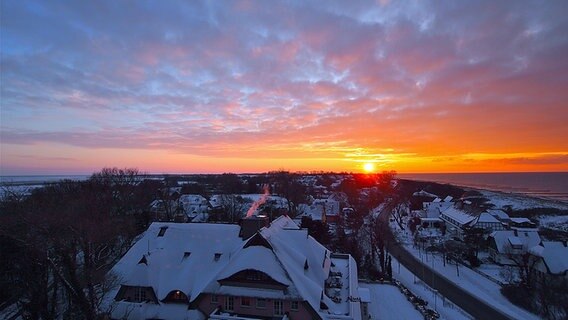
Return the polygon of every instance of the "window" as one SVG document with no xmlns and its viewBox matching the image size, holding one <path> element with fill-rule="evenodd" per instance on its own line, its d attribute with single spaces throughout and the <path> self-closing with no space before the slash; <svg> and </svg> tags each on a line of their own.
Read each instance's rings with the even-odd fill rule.
<svg viewBox="0 0 568 320">
<path fill-rule="evenodd" d="M 291 301 L 291 310 L 294 311 L 298 311 L 299 307 L 299 302 L 297 301 Z"/>
<path fill-rule="evenodd" d="M 211 301 L 212 305 L 214 303 L 218 303 L 218 296 L 216 295 L 211 295 Z"/>
<path fill-rule="evenodd" d="M 258 298 L 257 297 L 256 303 L 256 307 L 259 308 L 266 308 L 266 299 Z"/>
<path fill-rule="evenodd" d="M 187 303 L 189 300 L 185 294 L 179 290 L 175 290 L 167 294 L 165 301 L 170 302 L 180 302 Z"/>
<path fill-rule="evenodd" d="M 214 256 L 214 261 L 218 261 L 220 258 L 222 254 L 220 253 L 215 253 Z"/>
<path fill-rule="evenodd" d="M 159 233 L 158 232 L 158 237 L 163 237 L 168 227 L 167 226 L 165 227 L 161 227 Z"/>
<path fill-rule="evenodd" d="M 251 298 L 249 297 L 241 297 L 241 306 L 248 307 L 252 306 L 251 305 Z"/>
<path fill-rule="evenodd" d="M 283 315 L 283 302 L 280 300 L 274 300 L 274 315 Z"/>
<path fill-rule="evenodd" d="M 134 301 L 137 302 L 143 302 L 147 300 L 146 297 L 146 288 L 141 287 L 137 287 L 133 290 L 135 290 L 134 297 Z"/>
<path fill-rule="evenodd" d="M 224 309 L 230 311 L 232 311 L 234 308 L 234 297 L 230 296 L 227 296 L 225 299 L 225 305 Z"/>
</svg>

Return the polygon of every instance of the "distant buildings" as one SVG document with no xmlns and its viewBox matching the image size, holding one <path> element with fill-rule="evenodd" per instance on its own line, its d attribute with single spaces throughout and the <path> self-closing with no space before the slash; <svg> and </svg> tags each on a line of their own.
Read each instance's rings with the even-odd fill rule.
<svg viewBox="0 0 568 320">
<path fill-rule="evenodd" d="M 300 229 L 288 216 L 281 216 L 270 223 L 264 218 L 242 219 L 241 226 L 230 224 L 195 224 L 153 223 L 140 239 L 117 264 L 112 271 L 121 280 L 112 307 L 112 319 L 327 319 L 361 319 L 361 300 L 358 289 L 357 266 L 352 257 L 344 254 L 333 254 L 310 236 L 305 229 Z"/>
</svg>

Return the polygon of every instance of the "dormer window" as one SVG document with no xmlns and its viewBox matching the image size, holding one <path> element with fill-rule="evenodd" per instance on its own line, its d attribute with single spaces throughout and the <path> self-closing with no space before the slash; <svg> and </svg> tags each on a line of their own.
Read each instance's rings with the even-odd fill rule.
<svg viewBox="0 0 568 320">
<path fill-rule="evenodd" d="M 187 295 L 180 290 L 174 290 L 169 293 L 163 301 L 165 302 L 182 303 L 189 303 L 189 299 L 188 299 Z"/>
<path fill-rule="evenodd" d="M 188 258 L 189 258 L 189 257 L 191 254 L 191 252 L 184 252 L 183 259 L 184 260 Z"/>
<path fill-rule="evenodd" d="M 166 226 L 162 227 L 161 226 L 159 233 L 158 232 L 158 237 L 163 237 L 168 227 Z"/>
<path fill-rule="evenodd" d="M 214 257 L 214 261 L 219 261 L 220 258 L 222 254 L 220 253 L 215 253 Z"/>
</svg>

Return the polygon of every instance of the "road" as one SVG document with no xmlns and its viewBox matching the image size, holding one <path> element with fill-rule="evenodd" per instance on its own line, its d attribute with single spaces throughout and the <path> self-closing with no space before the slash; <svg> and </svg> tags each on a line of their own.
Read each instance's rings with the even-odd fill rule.
<svg viewBox="0 0 568 320">
<path fill-rule="evenodd" d="M 444 277 L 439 275 L 431 270 L 427 265 L 424 265 L 404 248 L 397 243 L 389 227 L 384 229 L 389 252 L 403 265 L 430 287 L 435 289 L 443 296 L 477 319 L 507 320 L 512 318 L 492 306 L 472 295 Z M 387 226 L 390 214 L 394 206 L 389 204 L 383 210 L 379 216 L 379 220 Z"/>
</svg>

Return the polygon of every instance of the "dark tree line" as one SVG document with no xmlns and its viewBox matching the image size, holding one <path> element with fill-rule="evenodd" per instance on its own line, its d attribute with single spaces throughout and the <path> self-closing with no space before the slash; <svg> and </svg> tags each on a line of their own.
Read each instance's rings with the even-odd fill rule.
<svg viewBox="0 0 568 320">
<path fill-rule="evenodd" d="M 150 220 L 146 208 L 155 197 L 157 191 L 161 186 L 159 182 L 148 180 L 142 181 L 137 169 L 121 169 L 111 168 L 94 174 L 86 181 L 62 181 L 33 190 L 30 196 L 20 197 L 7 196 L 0 204 L 0 258 L 4 263 L 0 264 L 1 300 L 5 303 L 16 303 L 25 319 L 96 319 L 100 316 L 102 299 L 117 279 L 107 272 L 129 248 L 134 237 L 146 228 Z"/>
</svg>

